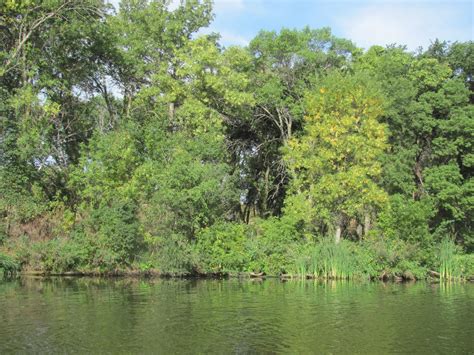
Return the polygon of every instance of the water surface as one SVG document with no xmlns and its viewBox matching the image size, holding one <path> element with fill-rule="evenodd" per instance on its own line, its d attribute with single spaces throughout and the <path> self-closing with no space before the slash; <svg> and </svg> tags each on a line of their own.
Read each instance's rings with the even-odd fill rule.
<svg viewBox="0 0 474 355">
<path fill-rule="evenodd" d="M 413 284 L 351 283 L 299 281 L 281 282 L 277 280 L 254 281 L 248 280 L 161 280 L 74 278 L 28 278 L 0 282 L 0 353 L 24 352 L 59 353 L 71 352 L 88 353 L 286 353 L 446 353 L 474 353 L 474 284 L 432 285 L 420 282 Z"/>
</svg>

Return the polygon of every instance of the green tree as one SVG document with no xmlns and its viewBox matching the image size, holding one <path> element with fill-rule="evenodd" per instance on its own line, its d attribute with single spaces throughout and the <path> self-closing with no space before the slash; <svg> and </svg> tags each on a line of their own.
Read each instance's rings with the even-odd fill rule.
<svg viewBox="0 0 474 355">
<path fill-rule="evenodd" d="M 335 233 L 335 242 L 339 243 L 343 226 L 352 218 L 359 219 L 363 216 L 367 218 L 386 202 L 387 196 L 378 184 L 381 174 L 381 164 L 378 158 L 387 147 L 385 126 L 378 121 L 382 113 L 382 98 L 367 76 L 345 76 L 335 73 L 322 82 L 318 90 L 308 94 L 307 115 L 305 119 L 304 135 L 290 141 L 285 152 L 285 158 L 292 174 L 291 192 L 286 201 L 286 211 L 300 211 L 302 219 L 311 227 L 316 231 L 331 231 Z"/>
<path fill-rule="evenodd" d="M 107 8 L 102 1 L 81 2 L 65 0 L 43 1 L 3 1 L 0 6 L 0 137 L 0 175 L 5 184 L 0 194 L 1 213 L 6 215 L 7 230 L 15 220 L 21 224 L 50 210 L 56 202 L 68 200 L 67 180 L 71 165 L 77 164 L 81 144 L 89 139 L 95 122 L 90 118 L 97 112 L 98 102 L 83 100 L 81 96 L 94 93 L 89 83 L 95 75 L 96 69 L 105 63 Z M 14 203 L 15 198 L 25 203 Z"/>
<path fill-rule="evenodd" d="M 442 42 L 436 41 L 427 51 L 417 56 L 408 53 L 399 47 L 372 47 L 359 61 L 357 67 L 371 72 L 381 84 L 387 103 L 385 112 L 382 118 L 389 128 L 389 141 L 391 148 L 384 156 L 383 187 L 391 194 L 402 194 L 414 200 L 431 199 L 433 211 L 427 227 L 441 238 L 444 233 L 454 234 L 466 247 L 471 248 L 472 242 L 471 227 L 472 215 L 472 171 L 470 162 L 472 153 L 472 110 L 470 84 L 471 79 L 470 60 L 471 43 L 456 43 L 451 46 Z"/>
<path fill-rule="evenodd" d="M 232 149 L 234 164 L 238 164 L 242 174 L 241 185 L 245 192 L 244 207 L 244 219 L 248 221 L 251 209 L 263 217 L 280 214 L 288 182 L 288 172 L 279 149 L 286 145 L 289 139 L 301 132 L 303 117 L 306 111 L 303 98 L 306 90 L 315 88 L 318 79 L 332 69 L 349 67 L 353 57 L 358 55 L 359 51 L 352 42 L 334 36 L 328 28 L 314 30 L 307 27 L 301 30 L 283 29 L 279 32 L 269 31 L 262 31 L 250 42 L 249 49 L 252 59 L 252 67 L 248 69 L 251 74 L 250 90 L 254 93 L 255 101 L 252 110 L 243 112 L 237 117 L 231 117 L 228 133 L 233 143 Z"/>
</svg>

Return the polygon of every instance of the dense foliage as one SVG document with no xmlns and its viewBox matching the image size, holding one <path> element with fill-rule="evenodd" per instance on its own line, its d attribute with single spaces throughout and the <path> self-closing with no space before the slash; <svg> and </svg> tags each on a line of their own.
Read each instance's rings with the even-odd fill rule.
<svg viewBox="0 0 474 355">
<path fill-rule="evenodd" d="M 350 41 L 335 37 L 328 28 L 260 32 L 247 47 L 221 47 L 218 34 L 198 35 L 213 19 L 211 0 L 188 0 L 172 11 L 167 0 L 122 0 L 118 11 L 100 0 L 88 1 L 57 0 L 41 1 L 9 1 L 0 4 L 0 268 L 56 272 L 73 271 L 156 270 L 163 273 L 216 273 L 257 272 L 339 278 L 354 277 L 424 277 L 431 269 L 448 278 L 473 275 L 474 221 L 474 42 L 450 43 L 435 41 L 426 51 L 410 52 L 401 46 L 373 47 L 364 52 Z"/>
</svg>

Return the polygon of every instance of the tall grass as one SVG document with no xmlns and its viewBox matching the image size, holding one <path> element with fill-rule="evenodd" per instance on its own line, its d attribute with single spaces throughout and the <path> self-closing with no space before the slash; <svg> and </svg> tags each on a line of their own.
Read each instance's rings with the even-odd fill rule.
<svg viewBox="0 0 474 355">
<path fill-rule="evenodd" d="M 319 271 L 322 265 L 322 261 L 320 258 L 319 248 L 316 244 L 314 247 L 310 249 L 309 269 L 313 277 L 317 278 L 319 275 L 320 271 Z"/>
<path fill-rule="evenodd" d="M 313 270 L 318 270 L 318 274 L 314 276 L 330 279 L 349 279 L 354 275 L 354 270 L 352 256 L 348 246 L 344 241 L 338 244 L 334 244 L 332 240 L 324 240 L 319 245 L 319 259 L 315 256 L 311 259 L 317 262 L 317 265 L 313 266 Z"/>
<path fill-rule="evenodd" d="M 440 269 L 439 271 L 441 280 L 450 280 L 457 279 L 461 277 L 461 268 L 459 264 L 459 260 L 457 257 L 457 249 L 455 243 L 449 238 L 444 238 L 440 244 L 439 249 L 439 255 Z"/>
<path fill-rule="evenodd" d="M 19 272 L 19 266 L 17 262 L 11 257 L 7 255 L 0 253 L 0 271 L 3 271 L 4 274 L 9 276 L 14 275 L 18 270 Z"/>
<path fill-rule="evenodd" d="M 307 272 L 307 260 L 305 256 L 306 255 L 301 255 L 301 256 L 297 258 L 295 262 L 297 276 L 301 278 L 306 278 Z"/>
<path fill-rule="evenodd" d="M 308 271 L 314 278 L 335 279 L 349 279 L 353 277 L 355 272 L 355 267 L 352 254 L 347 243 L 343 241 L 335 245 L 332 239 L 324 239 L 310 248 L 306 248 L 308 255 L 298 257 L 295 261 L 296 270 L 299 277 L 306 277 Z"/>
</svg>

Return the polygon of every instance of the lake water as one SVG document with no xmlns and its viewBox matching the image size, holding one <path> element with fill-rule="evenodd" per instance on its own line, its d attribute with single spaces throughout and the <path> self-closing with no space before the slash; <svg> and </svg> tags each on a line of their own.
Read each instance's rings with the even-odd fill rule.
<svg viewBox="0 0 474 355">
<path fill-rule="evenodd" d="M 374 354 L 391 353 L 461 354 L 474 353 L 474 284 L 429 284 L 422 282 L 411 284 L 292 281 L 264 280 L 165 280 L 77 278 L 41 278 L 25 277 L 11 281 L 0 281 L 0 353 L 34 352 L 47 353 L 205 353 L 366 353 Z"/>
</svg>

